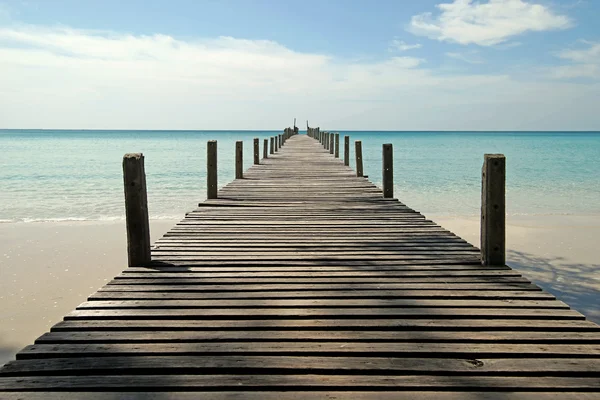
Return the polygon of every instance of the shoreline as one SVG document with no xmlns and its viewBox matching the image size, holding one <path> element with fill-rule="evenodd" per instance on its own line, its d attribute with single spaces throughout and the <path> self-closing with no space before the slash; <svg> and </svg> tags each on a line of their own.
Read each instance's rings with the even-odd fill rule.
<svg viewBox="0 0 600 400">
<path fill-rule="evenodd" d="M 85 221 L 0 223 L 0 258 L 2 265 L 0 284 L 0 365 L 13 359 L 15 353 L 45 332 L 107 282 L 127 268 L 125 220 L 111 221 Z M 600 323 L 600 253 L 597 246 L 597 238 L 600 234 L 600 215 L 573 215 L 531 216 L 507 216 L 507 264 L 593 321 Z M 425 216 L 476 246 L 479 246 L 479 216 L 449 216 L 431 214 Z M 160 219 L 150 220 L 151 238 L 153 243 L 178 222 L 182 218 L 170 220 Z"/>
</svg>

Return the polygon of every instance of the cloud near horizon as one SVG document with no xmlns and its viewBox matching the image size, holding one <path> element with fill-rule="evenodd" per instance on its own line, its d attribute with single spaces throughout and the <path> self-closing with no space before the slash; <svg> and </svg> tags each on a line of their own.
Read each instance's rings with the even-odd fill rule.
<svg viewBox="0 0 600 400">
<path fill-rule="evenodd" d="M 286 126 L 294 116 L 337 129 L 482 129 L 549 129 L 598 87 L 581 87 L 565 83 L 518 82 L 505 74 L 456 74 L 434 69 L 423 58 L 394 56 L 367 62 L 348 61 L 324 54 L 297 52 L 271 40 L 251 40 L 228 37 L 181 40 L 168 35 L 137 35 L 79 30 L 66 27 L 15 26 L 0 28 L 0 117 L 3 127 L 157 129 L 265 129 Z M 593 112 L 586 102 L 577 113 Z M 539 93 L 547 91 L 555 94 L 539 99 Z M 527 115 L 523 114 L 523 104 L 528 104 Z"/>
<path fill-rule="evenodd" d="M 529 3 L 522 0 L 491 0 L 486 3 L 470 0 L 455 0 L 451 3 L 443 3 L 436 6 L 441 11 L 437 15 L 427 12 L 413 16 L 407 30 L 416 35 L 423 36 L 440 41 L 454 42 L 463 45 L 474 44 L 482 46 L 491 46 L 505 42 L 511 38 L 529 31 L 544 31 L 565 29 L 570 27 L 572 23 L 568 17 L 553 13 L 549 8 L 542 5 Z"/>
</svg>

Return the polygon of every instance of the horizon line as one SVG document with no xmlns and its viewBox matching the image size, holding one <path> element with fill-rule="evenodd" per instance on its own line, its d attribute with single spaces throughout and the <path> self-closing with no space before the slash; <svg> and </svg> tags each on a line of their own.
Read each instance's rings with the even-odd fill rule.
<svg viewBox="0 0 600 400">
<path fill-rule="evenodd" d="M 0 128 L 0 132 L 5 131 L 98 131 L 118 131 L 141 132 L 232 132 L 277 132 L 282 131 L 286 128 L 280 129 L 131 129 L 109 128 Z M 324 131 L 353 132 L 421 132 L 425 133 L 438 132 L 450 132 L 454 133 L 458 132 L 471 133 L 488 133 L 492 132 L 499 133 L 541 133 L 545 132 L 554 133 L 600 133 L 600 130 L 533 130 L 462 130 L 458 129 L 446 130 L 375 130 L 355 129 L 351 130 L 337 129 L 322 130 Z M 299 132 L 306 132 L 306 130 L 299 130 Z"/>
</svg>

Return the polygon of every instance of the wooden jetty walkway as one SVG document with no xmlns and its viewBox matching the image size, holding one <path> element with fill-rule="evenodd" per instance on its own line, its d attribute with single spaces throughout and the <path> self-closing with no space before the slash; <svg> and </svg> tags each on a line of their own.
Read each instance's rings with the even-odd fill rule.
<svg viewBox="0 0 600 400">
<path fill-rule="evenodd" d="M 479 250 L 393 198 L 382 197 L 382 190 L 357 174 L 311 136 L 293 134 L 278 151 L 264 158 L 189 214 L 152 247 L 152 263 L 141 267 L 130 267 L 108 283 L 0 370 L 0 399 L 102 398 L 303 399 L 381 399 L 412 398 L 419 399 L 538 398 L 542 399 L 599 398 L 600 383 L 600 328 L 505 265 L 482 265 Z"/>
</svg>

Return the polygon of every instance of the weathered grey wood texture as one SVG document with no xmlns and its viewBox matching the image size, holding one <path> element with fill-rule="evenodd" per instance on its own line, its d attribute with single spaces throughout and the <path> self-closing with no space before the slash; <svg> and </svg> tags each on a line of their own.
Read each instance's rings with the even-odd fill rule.
<svg viewBox="0 0 600 400">
<path fill-rule="evenodd" d="M 250 399 L 381 399 L 404 398 L 427 399 L 554 399 L 597 398 L 600 385 L 600 328 L 505 265 L 481 266 L 478 249 L 396 200 L 383 198 L 382 191 L 331 155 L 316 139 L 293 135 L 280 151 L 244 172 L 245 179 L 233 181 L 220 190 L 217 198 L 202 203 L 153 246 L 153 265 L 129 268 L 89 298 L 0 371 L 0 398 L 161 398 Z"/>
<path fill-rule="evenodd" d="M 147 264 L 151 259 L 151 248 L 149 224 L 146 180 L 143 154 L 139 153 L 125 154 L 123 161 L 124 193 L 125 200 L 127 240 L 128 262 L 129 266 L 139 266 Z"/>
</svg>

